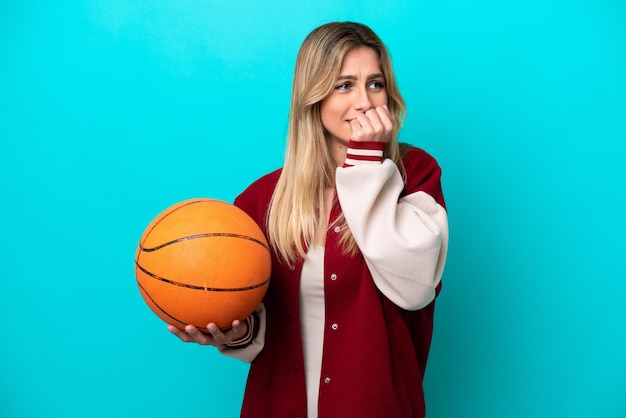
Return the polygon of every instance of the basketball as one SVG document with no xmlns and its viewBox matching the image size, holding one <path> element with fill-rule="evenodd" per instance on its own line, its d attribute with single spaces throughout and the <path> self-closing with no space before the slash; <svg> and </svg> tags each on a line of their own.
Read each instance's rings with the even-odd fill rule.
<svg viewBox="0 0 626 418">
<path fill-rule="evenodd" d="M 230 328 L 233 319 L 243 320 L 253 312 L 261 301 L 268 287 L 271 270 L 271 258 L 268 244 L 263 233 L 254 220 L 238 207 L 220 200 L 204 198 L 183 201 L 170 207 L 157 216 L 147 227 L 141 238 L 136 252 L 135 265 L 136 279 L 141 295 L 151 310 L 165 322 L 183 330 L 185 325 L 190 324 L 207 334 L 206 324 L 213 321 L 223 330 Z"/>
</svg>

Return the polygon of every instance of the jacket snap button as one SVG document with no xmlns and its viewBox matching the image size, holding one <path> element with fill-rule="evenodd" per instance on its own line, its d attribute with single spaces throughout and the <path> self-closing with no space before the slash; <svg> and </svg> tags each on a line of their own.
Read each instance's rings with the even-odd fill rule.
<svg viewBox="0 0 626 418">
<path fill-rule="evenodd" d="M 333 330 L 337 330 L 338 329 L 338 325 L 337 323 L 333 323 L 331 327 L 332 327 Z"/>
<path fill-rule="evenodd" d="M 331 273 L 330 279 L 334 281 L 335 280 L 337 279 L 337 275 L 333 273 L 332 275 Z"/>
</svg>

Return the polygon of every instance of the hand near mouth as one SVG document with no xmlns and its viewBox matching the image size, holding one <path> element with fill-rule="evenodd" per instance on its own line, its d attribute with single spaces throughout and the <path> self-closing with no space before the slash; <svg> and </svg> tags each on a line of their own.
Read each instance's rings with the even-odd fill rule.
<svg viewBox="0 0 626 418">
<path fill-rule="evenodd" d="M 387 105 L 382 105 L 368 110 L 362 113 L 358 113 L 355 118 L 349 120 L 352 130 L 351 140 L 362 142 L 368 141 L 381 142 L 388 142 L 391 137 L 393 129 L 393 123 Z"/>
</svg>

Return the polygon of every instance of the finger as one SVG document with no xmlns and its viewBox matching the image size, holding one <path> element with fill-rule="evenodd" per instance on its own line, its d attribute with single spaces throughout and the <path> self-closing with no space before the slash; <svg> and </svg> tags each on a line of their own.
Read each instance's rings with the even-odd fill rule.
<svg viewBox="0 0 626 418">
<path fill-rule="evenodd" d="M 245 326 L 242 322 L 238 320 L 234 320 L 231 325 L 231 329 L 228 336 L 231 341 L 234 341 L 238 339 L 244 335 L 245 331 Z"/>
<path fill-rule="evenodd" d="M 372 108 L 365 112 L 365 116 L 369 119 L 370 124 L 374 130 L 378 130 L 378 128 L 383 126 L 382 125 L 381 116 L 379 112 L 379 108 Z"/>
<path fill-rule="evenodd" d="M 386 105 L 376 107 L 376 111 L 378 115 L 384 130 L 385 134 L 391 133 L 393 130 L 393 122 L 389 111 Z"/>
<path fill-rule="evenodd" d="M 373 139 L 377 140 L 381 138 L 379 138 L 384 132 L 385 127 L 382 120 L 377 108 L 372 108 L 365 113 L 365 115 L 368 119 L 372 130 Z"/>
<path fill-rule="evenodd" d="M 356 116 L 362 128 L 360 138 L 361 141 L 385 141 L 387 134 L 385 126 L 376 108 L 372 108 L 367 111 L 364 114 Z"/>
<path fill-rule="evenodd" d="M 190 336 L 184 331 L 172 325 L 168 325 L 168 331 L 169 331 L 177 337 L 184 342 L 191 342 L 192 340 Z"/>
<path fill-rule="evenodd" d="M 351 133 L 353 134 L 352 139 L 358 141 L 366 141 L 371 140 L 372 132 L 372 127 L 369 118 L 363 113 L 358 113 L 351 123 L 353 128 Z"/>
<path fill-rule="evenodd" d="M 387 105 L 382 105 L 384 106 L 379 106 L 374 109 L 377 113 L 379 119 L 383 125 L 388 126 L 392 123 L 392 120 L 391 115 L 387 107 Z"/>
<path fill-rule="evenodd" d="M 369 130 L 369 128 L 371 128 L 370 120 L 366 115 L 366 113 L 358 113 L 355 118 L 359 124 L 361 128 L 365 130 Z"/>
<path fill-rule="evenodd" d="M 191 325 L 187 325 L 185 328 L 185 333 L 189 336 L 190 340 L 197 343 L 201 345 L 215 345 L 214 339 L 211 335 L 207 335 L 201 332 L 195 327 Z"/>
<path fill-rule="evenodd" d="M 242 321 L 236 320 L 238 321 L 233 321 L 233 330 L 234 332 L 232 336 L 232 342 L 239 343 L 243 341 L 248 341 L 252 338 L 253 326 L 247 317 L 246 320 Z"/>
<path fill-rule="evenodd" d="M 350 120 L 350 124 L 352 132 L 351 135 L 351 139 L 352 139 L 356 141 L 360 140 L 360 139 L 362 135 L 362 128 L 360 123 L 358 119 L 354 118 L 355 119 Z"/>
<path fill-rule="evenodd" d="M 215 344 L 225 344 L 229 341 L 225 334 L 215 323 L 208 323 L 207 328 L 208 332 L 209 330 L 210 336 L 213 340 Z"/>
</svg>

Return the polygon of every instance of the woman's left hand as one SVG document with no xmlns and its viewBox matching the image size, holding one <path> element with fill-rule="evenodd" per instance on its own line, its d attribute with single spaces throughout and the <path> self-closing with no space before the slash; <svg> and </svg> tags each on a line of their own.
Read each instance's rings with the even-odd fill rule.
<svg viewBox="0 0 626 418">
<path fill-rule="evenodd" d="M 177 328 L 172 325 L 168 326 L 168 330 L 179 338 L 182 342 L 193 342 L 202 345 L 208 345 L 217 346 L 225 344 L 229 344 L 245 335 L 247 331 L 247 326 L 245 321 L 234 320 L 230 329 L 226 331 L 221 331 L 215 323 L 209 323 L 206 327 L 209 333 L 209 334 L 202 333 L 199 329 L 191 325 L 186 325 L 184 331 Z"/>
<path fill-rule="evenodd" d="M 352 134 L 351 139 L 360 142 L 368 141 L 383 142 L 387 143 L 390 139 L 393 131 L 393 123 L 387 105 L 382 105 L 368 110 L 363 113 L 359 113 L 356 118 L 352 119 L 350 122 L 352 130 Z"/>
</svg>

